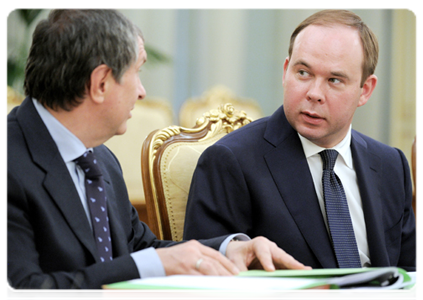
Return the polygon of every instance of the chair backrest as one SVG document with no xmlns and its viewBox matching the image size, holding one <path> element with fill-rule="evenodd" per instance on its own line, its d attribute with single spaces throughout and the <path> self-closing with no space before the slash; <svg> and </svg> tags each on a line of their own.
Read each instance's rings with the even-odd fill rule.
<svg viewBox="0 0 423 300">
<path fill-rule="evenodd" d="M 20 105 L 24 99 L 24 96 L 22 95 L 17 91 L 11 87 L 9 86 L 7 86 L 7 113 L 8 113 L 16 106 Z"/>
<path fill-rule="evenodd" d="M 145 203 L 143 187 L 141 183 L 141 168 L 140 170 L 141 160 L 140 153 L 143 142 L 147 135 L 154 130 L 174 124 L 173 117 L 173 111 L 169 102 L 159 98 L 148 98 L 141 101 L 137 101 L 132 113 L 132 117 L 127 121 L 127 130 L 125 134 L 113 137 L 105 143 L 117 157 L 121 165 L 123 171 L 123 175 L 128 189 L 129 198 L 133 204 L 141 205 Z"/>
<path fill-rule="evenodd" d="M 202 152 L 208 147 L 225 135 L 251 122 L 251 118 L 247 117 L 245 112 L 235 110 L 233 105 L 228 103 L 206 113 L 197 121 L 196 127 L 188 128 L 177 126 L 172 126 L 152 132 L 144 142 L 142 149 L 142 173 L 146 205 L 150 228 L 159 239 L 164 239 L 178 241 L 182 240 L 187 199 L 193 173 Z"/>
<path fill-rule="evenodd" d="M 411 150 L 411 168 L 413 175 L 413 183 L 414 187 L 413 194 L 413 207 L 414 215 L 416 219 L 417 236 L 417 240 L 420 249 L 420 131 L 414 139 L 413 144 Z"/>
<path fill-rule="evenodd" d="M 253 120 L 259 119 L 264 116 L 260 107 L 255 100 L 236 97 L 232 91 L 223 85 L 219 85 L 207 90 L 200 98 L 191 98 L 185 101 L 181 107 L 179 115 L 179 122 L 180 126 L 189 128 L 194 126 L 197 118 L 205 112 L 215 108 L 223 104 L 230 103 L 240 111 L 245 111 L 248 116 Z"/>
</svg>

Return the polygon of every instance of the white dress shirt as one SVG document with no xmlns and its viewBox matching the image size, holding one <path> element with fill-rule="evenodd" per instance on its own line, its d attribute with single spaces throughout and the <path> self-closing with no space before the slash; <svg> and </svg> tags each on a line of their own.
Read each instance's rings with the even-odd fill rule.
<svg viewBox="0 0 423 300">
<path fill-rule="evenodd" d="M 33 102 L 36 109 L 57 146 L 60 153 L 68 169 L 79 195 L 81 202 L 86 214 L 87 219 L 91 227 L 91 221 L 90 214 L 85 192 L 85 186 L 84 182 L 85 176 L 83 170 L 73 161 L 88 150 L 93 150 L 92 148 L 87 149 L 79 139 L 65 127 L 46 109 L 37 101 L 33 98 Z M 160 276 L 166 276 L 165 271 L 162 263 L 157 253 L 154 248 L 148 248 L 130 254 L 134 260 L 139 272 L 141 278 Z M 225 256 L 227 244 L 233 239 L 244 240 L 251 239 L 243 234 L 233 234 L 224 240 L 219 249 L 219 251 Z"/>
<path fill-rule="evenodd" d="M 359 252 L 361 263 L 363 267 L 370 266 L 370 259 L 366 231 L 366 227 L 360 194 L 350 146 L 351 142 L 351 125 L 350 130 L 342 141 L 331 149 L 337 150 L 339 154 L 335 164 L 334 171 L 341 180 L 346 196 Z M 327 228 L 329 233 L 324 202 L 322 183 L 323 163 L 319 153 L 325 149 L 313 143 L 304 137 L 298 134 L 300 138 L 313 180 L 321 211 Z"/>
</svg>

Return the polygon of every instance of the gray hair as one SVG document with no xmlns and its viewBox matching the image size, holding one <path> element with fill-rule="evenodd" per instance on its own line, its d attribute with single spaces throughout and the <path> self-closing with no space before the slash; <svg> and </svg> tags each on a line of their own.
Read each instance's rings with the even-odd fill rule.
<svg viewBox="0 0 423 300">
<path fill-rule="evenodd" d="M 126 70 L 138 59 L 138 37 L 142 38 L 142 33 L 135 25 L 120 13 L 114 10 L 55 10 L 49 13 L 48 19 L 40 21 L 35 29 L 25 72 L 25 79 L 24 86 L 26 95 L 35 98 L 44 105 L 55 110 L 59 108 L 70 110 L 80 104 L 90 84 L 90 79 L 92 71 L 101 64 L 105 64 L 111 69 L 114 79 L 119 83 Z"/>
</svg>

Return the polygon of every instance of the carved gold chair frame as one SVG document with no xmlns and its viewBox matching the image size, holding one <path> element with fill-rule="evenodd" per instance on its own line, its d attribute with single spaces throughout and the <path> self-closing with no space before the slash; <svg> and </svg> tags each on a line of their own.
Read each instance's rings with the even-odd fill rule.
<svg viewBox="0 0 423 300">
<path fill-rule="evenodd" d="M 190 127 L 194 126 L 197 117 L 204 112 L 208 111 L 226 103 L 230 103 L 239 110 L 245 111 L 248 115 L 248 116 L 254 120 L 264 116 L 260 106 L 254 99 L 237 97 L 234 92 L 224 85 L 216 85 L 203 93 L 200 97 L 194 97 L 186 100 L 181 107 L 179 114 L 179 124 L 184 127 Z"/>
<path fill-rule="evenodd" d="M 164 179 L 163 168 L 162 164 L 165 163 L 166 151 L 169 147 L 178 143 L 183 143 L 193 145 L 196 143 L 202 143 L 203 150 L 225 135 L 251 122 L 251 118 L 247 117 L 245 112 L 235 110 L 232 104 L 228 103 L 206 113 L 198 119 L 194 128 L 186 128 L 179 126 L 172 126 L 159 130 L 153 131 L 146 139 L 143 144 L 141 156 L 141 166 L 148 220 L 149 227 L 159 239 L 174 240 L 181 240 L 187 199 L 187 193 L 180 197 L 186 199 L 175 199 L 180 202 L 178 209 L 184 211 L 174 212 L 176 205 L 172 205 L 172 195 L 166 194 L 166 187 L 164 187 L 167 183 Z M 197 163 L 198 157 L 189 157 L 190 161 L 190 168 L 194 169 Z M 189 186 L 192 176 L 191 169 L 190 169 L 187 176 L 185 185 Z"/>
</svg>

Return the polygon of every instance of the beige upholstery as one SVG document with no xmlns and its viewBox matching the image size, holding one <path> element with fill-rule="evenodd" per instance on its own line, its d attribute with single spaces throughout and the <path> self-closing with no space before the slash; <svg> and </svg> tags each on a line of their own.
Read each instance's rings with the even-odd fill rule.
<svg viewBox="0 0 423 300">
<path fill-rule="evenodd" d="M 248 116 L 253 120 L 263 117 L 263 112 L 257 102 L 251 99 L 245 99 L 237 98 L 230 89 L 222 85 L 218 85 L 205 92 L 200 98 L 191 98 L 184 102 L 180 110 L 179 121 L 180 126 L 189 128 L 195 125 L 197 118 L 207 111 L 214 109 L 220 105 L 227 103 L 230 103 L 240 111 L 245 111 Z"/>
<path fill-rule="evenodd" d="M 141 101 L 137 101 L 134 110 L 132 110 L 132 118 L 127 121 L 127 130 L 125 134 L 113 137 L 105 143 L 117 157 L 121 165 L 123 171 L 123 175 L 127 186 L 130 200 L 134 204 L 144 204 L 144 194 L 141 175 L 141 159 L 140 154 L 143 141 L 151 131 L 168 126 L 173 125 L 173 113 L 170 104 L 164 100 L 149 98 Z"/>
<path fill-rule="evenodd" d="M 252 121 L 244 112 L 238 111 L 230 104 L 226 104 L 205 114 L 199 119 L 195 128 L 187 128 L 176 126 L 172 126 L 152 132 L 144 142 L 142 150 L 142 173 L 149 225 L 158 238 L 178 241 L 182 240 L 186 204 L 192 176 L 199 157 L 204 150 L 228 133 Z"/>
<path fill-rule="evenodd" d="M 417 240 L 420 249 L 420 131 L 414 139 L 413 144 L 411 150 L 411 168 L 413 176 L 413 182 L 414 186 L 413 195 L 413 207 L 414 215 L 416 219 L 417 236 Z"/>
<path fill-rule="evenodd" d="M 9 86 L 7 86 L 7 113 L 8 113 L 16 106 L 21 104 L 24 99 L 24 96 Z"/>
</svg>

